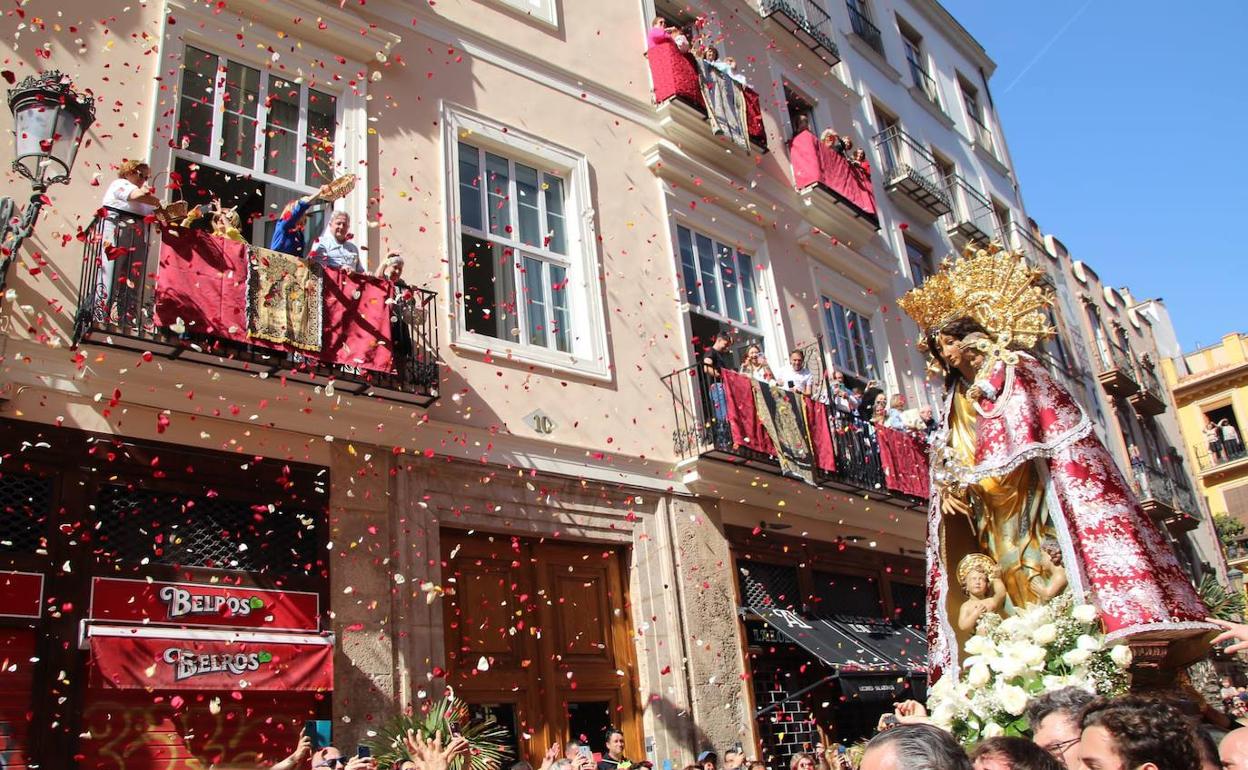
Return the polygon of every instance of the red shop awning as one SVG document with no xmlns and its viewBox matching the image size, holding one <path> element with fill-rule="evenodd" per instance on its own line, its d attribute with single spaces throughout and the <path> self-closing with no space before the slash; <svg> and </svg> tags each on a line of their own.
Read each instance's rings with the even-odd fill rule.
<svg viewBox="0 0 1248 770">
<path fill-rule="evenodd" d="M 91 655 L 91 687 L 108 689 L 224 691 L 247 690 L 254 691 L 325 692 L 333 689 L 333 637 L 295 634 L 263 634 L 239 632 L 171 631 L 164 629 L 93 625 L 88 630 Z"/>
</svg>

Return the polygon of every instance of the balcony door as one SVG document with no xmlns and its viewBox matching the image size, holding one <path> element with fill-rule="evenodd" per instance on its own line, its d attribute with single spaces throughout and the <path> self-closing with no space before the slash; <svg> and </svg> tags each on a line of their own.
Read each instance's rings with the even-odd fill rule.
<svg viewBox="0 0 1248 770">
<path fill-rule="evenodd" d="M 595 753 L 604 753 L 605 729 L 612 726 L 624 731 L 627 756 L 635 761 L 643 757 L 640 713 L 634 684 L 637 675 L 625 583 L 624 550 L 602 545 L 551 543 L 502 535 L 468 534 L 458 530 L 442 531 L 443 584 L 456 588 L 454 596 L 447 595 L 444 619 L 448 685 L 478 713 L 490 713 L 511 730 L 511 743 L 519 758 L 541 757 L 551 743 L 575 738 L 587 741 Z"/>
</svg>

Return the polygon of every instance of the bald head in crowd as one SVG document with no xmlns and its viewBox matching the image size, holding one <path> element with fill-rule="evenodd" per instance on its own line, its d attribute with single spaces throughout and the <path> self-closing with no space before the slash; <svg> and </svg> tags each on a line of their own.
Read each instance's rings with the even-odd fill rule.
<svg viewBox="0 0 1248 770">
<path fill-rule="evenodd" d="M 1248 727 L 1240 727 L 1226 734 L 1219 745 L 1219 754 L 1222 765 L 1225 770 L 1248 770 Z"/>
</svg>

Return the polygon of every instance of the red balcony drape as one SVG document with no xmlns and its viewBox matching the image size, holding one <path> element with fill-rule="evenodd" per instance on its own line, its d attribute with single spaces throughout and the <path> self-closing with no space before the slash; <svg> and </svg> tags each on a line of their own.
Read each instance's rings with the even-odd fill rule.
<svg viewBox="0 0 1248 770">
<path fill-rule="evenodd" d="M 929 498 L 929 469 L 928 448 L 924 439 L 914 433 L 899 431 L 880 426 L 875 431 L 887 487 L 891 490 L 922 498 Z"/>
<path fill-rule="evenodd" d="M 661 104 L 673 98 L 678 98 L 705 113 L 705 105 L 701 92 L 697 67 L 693 55 L 679 50 L 673 41 L 669 39 L 657 43 L 646 52 L 652 77 L 655 103 Z M 746 107 L 746 122 L 748 134 L 752 143 L 766 150 L 767 141 L 759 94 L 748 86 L 743 88 Z"/>
<path fill-rule="evenodd" d="M 793 170 L 795 188 L 802 189 L 820 183 L 846 200 L 867 215 L 877 216 L 875 197 L 870 175 L 850 162 L 818 139 L 813 132 L 803 131 L 794 137 L 790 149 L 790 158 Z"/>
</svg>

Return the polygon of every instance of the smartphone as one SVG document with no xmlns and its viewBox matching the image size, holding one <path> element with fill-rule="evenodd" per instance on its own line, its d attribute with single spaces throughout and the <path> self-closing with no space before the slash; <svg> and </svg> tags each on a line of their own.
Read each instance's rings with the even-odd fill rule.
<svg viewBox="0 0 1248 770">
<path fill-rule="evenodd" d="M 582 745 L 578 749 L 580 756 L 587 759 L 592 759 L 592 752 L 590 747 Z"/>
<path fill-rule="evenodd" d="M 370 747 L 363 745 L 359 745 L 357 748 L 357 758 L 366 758 L 371 757 L 371 751 Z"/>
<path fill-rule="evenodd" d="M 885 728 L 889 728 L 897 726 L 899 722 L 898 718 L 893 714 L 887 714 L 883 716 L 882 721 Z"/>
<path fill-rule="evenodd" d="M 314 751 L 331 745 L 331 720 L 307 720 L 304 724 L 303 733 L 310 737 L 312 741 Z"/>
</svg>

